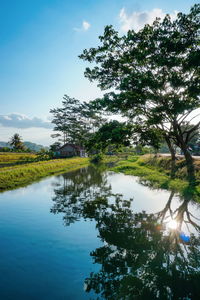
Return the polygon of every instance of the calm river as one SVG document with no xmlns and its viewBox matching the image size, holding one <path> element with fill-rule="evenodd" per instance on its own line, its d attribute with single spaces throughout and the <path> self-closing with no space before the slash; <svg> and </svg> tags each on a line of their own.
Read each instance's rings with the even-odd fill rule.
<svg viewBox="0 0 200 300">
<path fill-rule="evenodd" d="M 0 300 L 70 300 L 99 299 L 172 300 L 200 300 L 200 212 L 199 205 L 194 203 L 191 199 L 181 199 L 171 192 L 160 190 L 152 190 L 146 185 L 139 182 L 138 178 L 106 171 L 100 168 L 90 167 L 73 172 L 50 177 L 26 187 L 6 192 L 0 194 Z"/>
</svg>

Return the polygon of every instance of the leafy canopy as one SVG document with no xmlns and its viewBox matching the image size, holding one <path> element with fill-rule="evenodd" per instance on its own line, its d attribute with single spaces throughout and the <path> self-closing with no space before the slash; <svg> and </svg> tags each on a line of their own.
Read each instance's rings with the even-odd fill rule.
<svg viewBox="0 0 200 300">
<path fill-rule="evenodd" d="M 61 137 L 60 141 L 65 142 L 79 144 L 83 145 L 89 137 L 91 132 L 97 127 L 101 124 L 102 120 L 97 114 L 95 114 L 93 110 L 89 108 L 88 104 L 86 102 L 82 103 L 78 100 L 74 98 L 64 95 L 62 103 L 62 107 L 51 109 L 50 112 L 53 116 L 52 122 L 55 126 L 54 129 L 57 133 L 51 136 L 54 137 Z"/>
<path fill-rule="evenodd" d="M 112 88 L 112 92 L 106 93 L 102 99 L 97 99 L 94 103 L 96 107 L 115 113 L 120 113 L 128 118 L 137 120 L 138 124 L 142 121 L 146 122 L 147 126 L 155 126 L 163 130 L 173 133 L 174 127 L 174 122 L 180 124 L 194 110 L 200 107 L 200 102 L 199 93 L 200 89 L 199 78 L 199 63 L 200 59 L 199 40 L 199 17 L 200 5 L 194 5 L 188 15 L 179 12 L 176 20 L 172 21 L 167 14 L 163 21 L 156 19 L 152 26 L 148 25 L 138 32 L 131 30 L 125 35 L 121 36 L 114 30 L 112 26 L 106 26 L 103 36 L 99 37 L 101 43 L 100 47 L 84 50 L 80 58 L 90 62 L 96 62 L 95 67 L 86 69 L 85 76 L 91 80 L 97 80 L 100 88 L 104 90 Z"/>
<path fill-rule="evenodd" d="M 11 138 L 9 143 L 13 148 L 14 150 L 18 151 L 18 150 L 22 151 L 25 150 L 25 147 L 22 141 L 22 139 L 18 133 L 15 133 Z"/>
<path fill-rule="evenodd" d="M 195 181 L 194 167 L 191 155 L 189 151 L 189 143 L 193 136 L 195 131 L 199 128 L 200 122 L 191 127 L 192 120 L 191 113 L 200 108 L 200 99 L 199 95 L 200 89 L 200 70 L 199 66 L 200 58 L 200 50 L 199 46 L 200 42 L 200 3 L 192 7 L 189 14 L 179 13 L 173 22 L 168 14 L 163 20 L 156 19 L 152 26 L 146 25 L 138 33 L 131 29 L 126 35 L 121 36 L 114 30 L 112 26 L 106 26 L 103 36 L 99 37 L 101 43 L 100 47 L 84 50 L 80 58 L 87 61 L 96 63 L 93 68 L 86 68 L 85 75 L 91 81 L 96 80 L 99 87 L 103 90 L 111 89 L 112 91 L 104 94 L 104 97 L 93 102 L 93 106 L 98 109 L 102 109 L 112 113 L 118 113 L 128 118 L 130 122 L 136 126 L 138 132 L 145 131 L 146 138 L 158 146 L 160 134 L 164 138 L 167 143 L 173 158 L 175 157 L 173 145 L 179 146 L 184 153 L 187 165 L 188 175 L 191 181 Z M 140 134 L 141 138 L 145 136 Z M 157 141 L 154 139 L 158 137 Z"/>
</svg>

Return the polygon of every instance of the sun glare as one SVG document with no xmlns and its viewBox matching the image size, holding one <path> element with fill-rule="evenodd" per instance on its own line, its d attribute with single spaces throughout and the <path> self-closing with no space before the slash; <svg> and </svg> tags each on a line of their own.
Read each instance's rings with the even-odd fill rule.
<svg viewBox="0 0 200 300">
<path fill-rule="evenodd" d="M 177 221 L 176 221 L 172 219 L 173 220 L 171 220 L 167 223 L 167 227 L 170 229 L 174 230 L 177 229 L 178 225 Z"/>
</svg>

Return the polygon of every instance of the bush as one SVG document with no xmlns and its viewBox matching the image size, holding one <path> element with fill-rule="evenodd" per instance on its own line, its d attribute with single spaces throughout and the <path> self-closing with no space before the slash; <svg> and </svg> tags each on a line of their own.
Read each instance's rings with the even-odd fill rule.
<svg viewBox="0 0 200 300">
<path fill-rule="evenodd" d="M 50 160 L 53 158 L 53 152 L 51 151 L 46 151 L 45 149 L 41 149 L 37 154 L 37 158 L 36 156 L 35 161 L 39 161 Z"/>
<path fill-rule="evenodd" d="M 12 151 L 11 148 L 7 147 L 0 147 L 0 152 L 11 152 Z"/>
<path fill-rule="evenodd" d="M 98 164 L 96 163 L 99 163 L 101 160 L 102 162 L 103 157 L 102 154 L 97 154 L 93 156 L 92 157 L 90 160 L 90 162 Z"/>
</svg>

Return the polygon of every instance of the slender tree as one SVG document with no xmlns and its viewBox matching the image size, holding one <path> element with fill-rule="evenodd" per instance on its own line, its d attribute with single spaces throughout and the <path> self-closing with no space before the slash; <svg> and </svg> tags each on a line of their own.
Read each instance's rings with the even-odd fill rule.
<svg viewBox="0 0 200 300">
<path fill-rule="evenodd" d="M 86 102 L 81 103 L 80 101 L 74 98 L 70 98 L 68 95 L 64 95 L 62 103 L 62 107 L 59 108 L 51 109 L 50 112 L 53 116 L 52 122 L 55 126 L 54 129 L 57 133 L 52 135 L 52 137 L 58 137 L 64 143 L 68 142 L 69 143 L 84 145 L 91 133 L 95 131 L 97 127 L 101 125 L 102 119 L 90 108 Z"/>
</svg>

